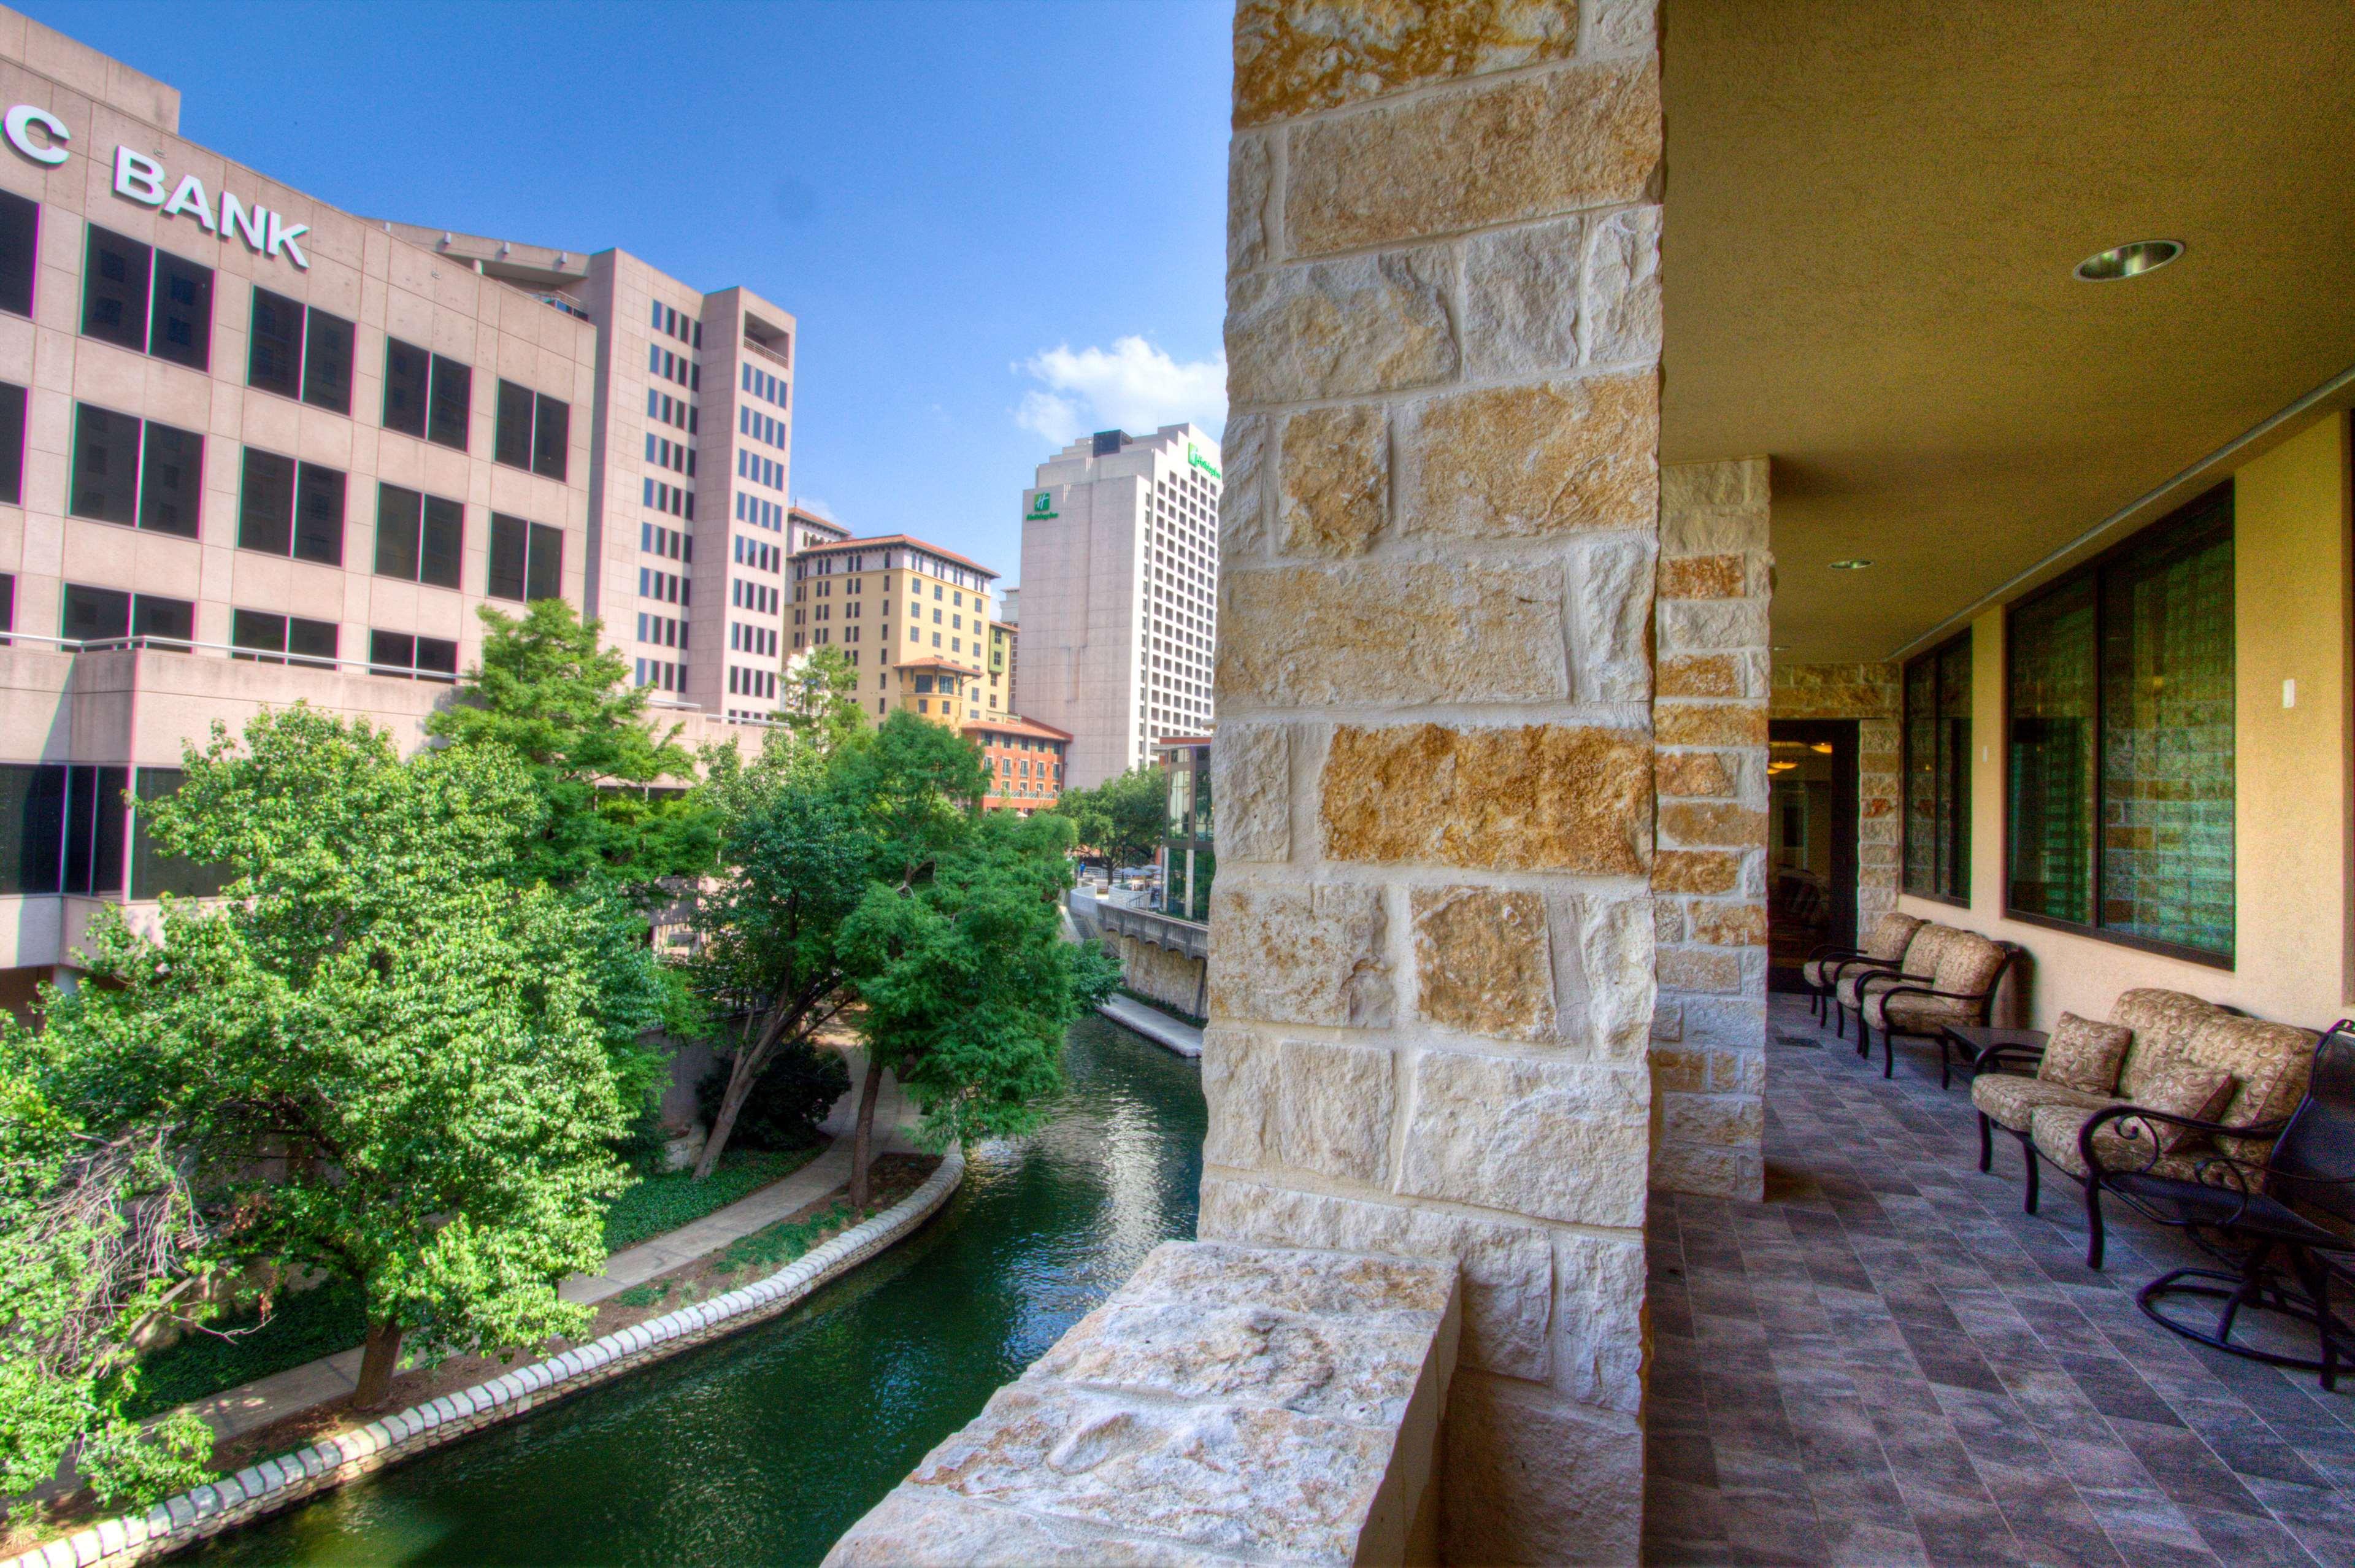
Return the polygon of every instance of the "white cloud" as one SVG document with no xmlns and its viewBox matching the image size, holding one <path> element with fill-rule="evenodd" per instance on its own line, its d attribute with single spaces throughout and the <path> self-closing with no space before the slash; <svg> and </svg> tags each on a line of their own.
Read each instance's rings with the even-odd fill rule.
<svg viewBox="0 0 2355 1568">
<path fill-rule="evenodd" d="M 831 504 L 819 497 L 796 493 L 793 499 L 793 506 L 831 521 L 839 521 L 838 515 Z"/>
<path fill-rule="evenodd" d="M 1018 423 L 1060 446 L 1093 429 L 1119 428 L 1140 433 L 1190 419 L 1214 435 L 1222 432 L 1225 412 L 1226 361 L 1222 352 L 1216 358 L 1180 363 L 1137 335 L 1117 338 L 1109 350 L 1091 346 L 1074 352 L 1066 345 L 1040 352 L 1015 368 L 1045 385 L 1026 393 L 1015 415 Z"/>
</svg>

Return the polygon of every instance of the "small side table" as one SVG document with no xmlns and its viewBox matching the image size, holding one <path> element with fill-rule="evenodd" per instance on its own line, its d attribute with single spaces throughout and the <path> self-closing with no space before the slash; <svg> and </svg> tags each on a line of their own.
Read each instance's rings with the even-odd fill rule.
<svg viewBox="0 0 2355 1568">
<path fill-rule="evenodd" d="M 1964 1064 L 1976 1069 L 1982 1053 L 1996 1046 L 2012 1048 L 2011 1061 L 2039 1063 L 2050 1036 L 2045 1031 L 1949 1024 L 1940 1033 L 1942 1089 L 1948 1087 L 1956 1052 L 1960 1053 Z"/>
</svg>

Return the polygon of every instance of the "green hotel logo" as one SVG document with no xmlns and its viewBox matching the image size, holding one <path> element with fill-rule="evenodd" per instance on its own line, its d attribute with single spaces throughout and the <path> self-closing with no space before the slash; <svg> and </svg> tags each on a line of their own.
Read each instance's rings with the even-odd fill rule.
<svg viewBox="0 0 2355 1568">
<path fill-rule="evenodd" d="M 1051 519 L 1060 516 L 1053 508 L 1053 501 L 1050 490 L 1041 489 L 1034 496 L 1025 519 Z"/>
<path fill-rule="evenodd" d="M 1189 442 L 1188 451 L 1188 460 L 1190 465 L 1200 469 L 1215 481 L 1220 478 L 1220 470 L 1203 457 L 1195 444 Z"/>
</svg>

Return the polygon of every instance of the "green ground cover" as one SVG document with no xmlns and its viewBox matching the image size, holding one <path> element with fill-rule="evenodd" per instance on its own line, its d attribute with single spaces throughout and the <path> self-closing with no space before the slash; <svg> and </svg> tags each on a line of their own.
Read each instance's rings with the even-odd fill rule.
<svg viewBox="0 0 2355 1568">
<path fill-rule="evenodd" d="M 711 1176 L 699 1184 L 685 1170 L 643 1179 L 620 1195 L 606 1213 L 604 1243 L 609 1253 L 696 1221 L 796 1171 L 821 1152 L 816 1146 L 792 1151 L 731 1149 L 725 1153 Z"/>
</svg>

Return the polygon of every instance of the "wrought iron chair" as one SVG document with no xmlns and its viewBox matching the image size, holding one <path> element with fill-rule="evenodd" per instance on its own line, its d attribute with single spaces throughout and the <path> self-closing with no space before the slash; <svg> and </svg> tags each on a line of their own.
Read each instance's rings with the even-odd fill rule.
<svg viewBox="0 0 2355 1568">
<path fill-rule="evenodd" d="M 1990 942 L 1973 932 L 1955 933 L 1950 956 L 1942 956 L 1938 971 L 1930 980 L 1880 973 L 1864 975 L 1859 987 L 1858 1056 L 1869 1059 L 1872 1028 L 1877 1020 L 1881 1029 L 1885 1078 L 1893 1077 L 1893 1041 L 1896 1035 L 1934 1040 L 1949 1022 L 1986 1027 L 2004 977 L 2023 950 L 2010 942 Z"/>
<path fill-rule="evenodd" d="M 2355 1020 L 2341 1019 L 2318 1041 L 2306 1095 L 2284 1122 L 2238 1128 L 2122 1104 L 2096 1113 L 2079 1132 L 2079 1151 L 2087 1169 L 2088 1266 L 2100 1267 L 2104 1242 L 2103 1193 L 2110 1193 L 2155 1223 L 2181 1230 L 2222 1268 L 2183 1267 L 2158 1276 L 2138 1293 L 2142 1311 L 2170 1331 L 2216 1349 L 2267 1363 L 2319 1372 L 2323 1389 L 2334 1389 L 2340 1362 L 2355 1360 L 2355 1325 L 2331 1309 L 2331 1275 L 2355 1280 Z M 2235 1341 L 2232 1332 L 2243 1310 L 2279 1312 L 2316 1328 L 2320 1354 L 2312 1360 Z M 2215 1143 L 2191 1157 L 2190 1176 L 2156 1174 L 2161 1157 L 2154 1124 L 2165 1124 Z M 2170 1317 L 2158 1304 L 2173 1296 L 2200 1297 L 2223 1303 L 2211 1332 Z M 2234 1157 L 2226 1140 L 2264 1140 L 2274 1139 L 2264 1163 Z M 2294 1203 L 2339 1221 L 2348 1233 L 2326 1227 L 2296 1211 Z M 2105 1148 L 2096 1134 L 2113 1124 L 2119 1128 Z M 2132 1167 L 2120 1163 L 2120 1145 L 2142 1162 Z"/>
<path fill-rule="evenodd" d="M 1821 944 L 1811 950 L 1802 966 L 1802 976 L 1809 984 L 1812 1015 L 1818 1023 L 1830 1020 L 1839 982 L 1847 976 L 1869 971 L 1898 971 L 1912 939 L 1925 923 L 1913 917 L 1893 913 L 1883 915 L 1859 946 Z"/>
</svg>

